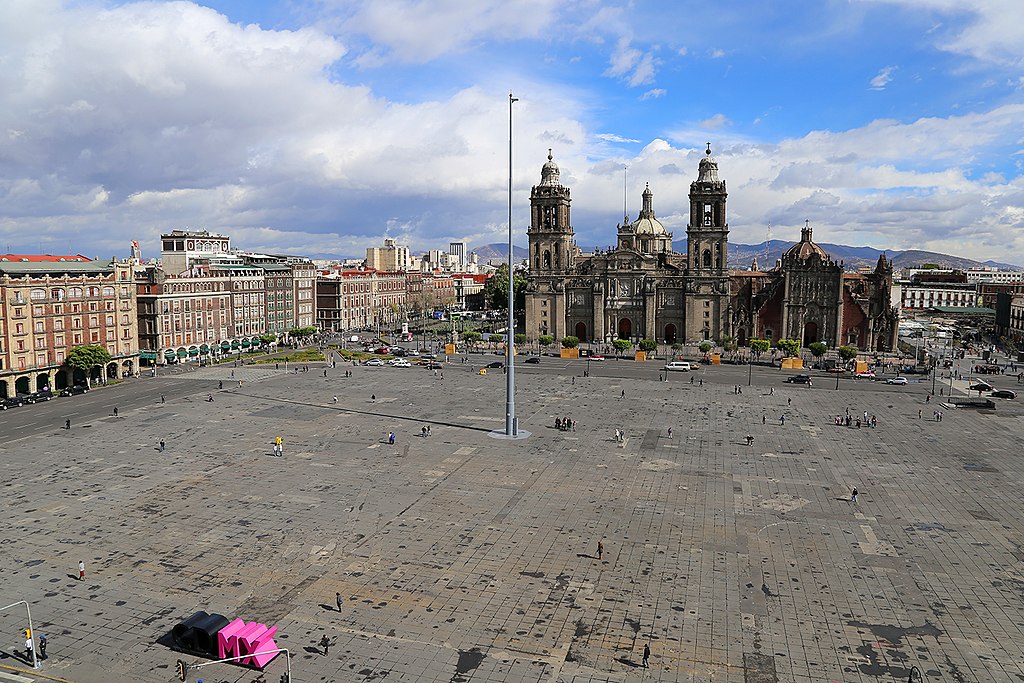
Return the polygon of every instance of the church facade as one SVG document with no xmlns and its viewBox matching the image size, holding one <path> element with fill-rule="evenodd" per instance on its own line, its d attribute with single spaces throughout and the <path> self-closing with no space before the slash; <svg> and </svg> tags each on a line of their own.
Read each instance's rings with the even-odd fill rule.
<svg viewBox="0 0 1024 683">
<path fill-rule="evenodd" d="M 728 262 L 727 192 L 709 145 L 689 191 L 689 213 L 685 250 L 675 251 L 672 235 L 656 217 L 650 187 L 644 189 L 639 216 L 631 222 L 627 216 L 616 228 L 616 245 L 610 249 L 584 253 L 576 245 L 571 220 L 571 191 L 560 182 L 560 171 L 550 152 L 541 172 L 541 182 L 532 188 L 526 307 L 527 338 L 574 336 L 585 342 L 654 339 L 664 344 L 720 341 L 729 336 L 744 346 L 750 338 L 796 338 L 807 344 L 820 340 L 831 346 L 850 344 L 864 350 L 889 351 L 896 343 L 896 311 L 888 304 L 893 270 L 883 256 L 873 273 L 866 275 L 847 273 L 811 240 L 811 228 L 805 227 L 802 238 L 771 271 L 729 271 Z"/>
</svg>

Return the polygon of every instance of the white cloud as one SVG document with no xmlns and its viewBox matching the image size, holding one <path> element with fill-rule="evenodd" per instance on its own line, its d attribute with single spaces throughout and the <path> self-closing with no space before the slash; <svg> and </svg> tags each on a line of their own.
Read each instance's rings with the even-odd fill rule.
<svg viewBox="0 0 1024 683">
<path fill-rule="evenodd" d="M 699 122 L 698 125 L 701 129 L 708 130 L 717 130 L 732 123 L 728 119 L 723 113 L 718 113 L 713 116 Z"/>
<path fill-rule="evenodd" d="M 375 48 L 362 57 L 363 64 L 380 63 L 393 59 L 405 62 L 427 62 L 447 53 L 460 51 L 482 40 L 508 40 L 538 37 L 554 23 L 561 5 L 551 0 L 476 0 L 469 2 L 453 0 L 345 0 L 324 3 L 329 10 L 343 12 L 340 29 L 343 35 L 363 35 L 371 40 Z"/>
<path fill-rule="evenodd" d="M 708 56 L 713 59 L 718 59 L 722 58 L 726 56 L 726 52 L 721 49 L 710 49 L 706 52 Z"/>
<path fill-rule="evenodd" d="M 607 76 L 624 78 L 631 87 L 653 83 L 657 61 L 651 52 L 644 52 L 632 46 L 629 37 L 620 37 L 615 49 L 610 57 L 610 63 L 605 72 Z"/>
<path fill-rule="evenodd" d="M 639 143 L 640 140 L 631 138 L 627 138 L 616 134 L 604 133 L 594 135 L 594 137 L 603 141 L 617 143 Z"/>
<path fill-rule="evenodd" d="M 667 94 L 667 90 L 662 88 L 654 88 L 647 91 L 641 95 L 639 99 L 643 101 L 644 100 L 656 99 L 662 97 Z"/>
<path fill-rule="evenodd" d="M 886 66 L 880 70 L 876 76 L 872 78 L 869 84 L 871 90 L 884 90 L 888 83 L 892 82 L 892 75 L 897 68 L 896 66 Z"/>
</svg>

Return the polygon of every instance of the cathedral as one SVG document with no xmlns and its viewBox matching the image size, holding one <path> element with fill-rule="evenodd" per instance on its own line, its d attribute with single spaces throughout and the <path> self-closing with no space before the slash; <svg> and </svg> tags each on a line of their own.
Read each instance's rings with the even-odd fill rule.
<svg viewBox="0 0 1024 683">
<path fill-rule="evenodd" d="M 559 169 L 550 152 L 541 172 L 541 182 L 532 188 L 526 304 L 526 335 L 533 340 L 542 335 L 578 337 L 583 342 L 608 342 L 616 338 L 632 340 L 652 339 L 669 344 L 710 340 L 720 343 L 728 336 L 742 346 L 751 338 L 798 339 L 805 345 L 819 341 L 831 346 L 852 345 L 866 351 L 891 351 L 896 344 L 897 312 L 889 303 L 893 269 L 883 255 L 872 273 L 849 273 L 812 241 L 811 228 L 805 225 L 801 238 L 770 271 L 758 271 L 756 261 L 748 271 L 729 271 L 728 263 L 727 192 L 709 145 L 690 186 L 686 248 L 681 253 L 673 249 L 673 236 L 656 217 L 649 185 L 642 194 L 642 209 L 634 222 L 626 217 L 618 227 L 615 247 L 583 254 L 575 242 L 571 219 L 571 189 L 561 184 Z"/>
</svg>

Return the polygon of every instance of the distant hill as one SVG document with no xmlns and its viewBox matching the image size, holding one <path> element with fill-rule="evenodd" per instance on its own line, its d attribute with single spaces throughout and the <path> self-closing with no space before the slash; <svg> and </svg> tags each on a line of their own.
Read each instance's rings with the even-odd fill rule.
<svg viewBox="0 0 1024 683">
<path fill-rule="evenodd" d="M 885 255 L 892 261 L 894 269 L 913 268 L 925 263 L 935 264 L 942 268 L 952 268 L 963 269 L 975 267 L 993 267 L 1008 270 L 1024 270 L 1022 266 L 989 260 L 982 262 L 967 258 L 920 250 L 884 250 Z M 729 266 L 735 268 L 749 268 L 752 259 L 756 257 L 760 268 L 773 267 L 775 263 L 796 242 L 777 240 L 772 240 L 765 259 L 766 243 L 751 245 L 729 243 Z M 865 267 L 874 267 L 882 251 L 871 247 L 855 247 L 826 243 L 818 243 L 833 259 L 843 261 L 847 270 L 854 270 Z"/>
<path fill-rule="evenodd" d="M 470 248 L 470 251 L 477 253 L 480 262 L 485 263 L 491 261 L 498 261 L 507 262 L 508 248 L 507 243 L 494 243 Z M 513 245 L 513 260 L 518 261 L 527 259 L 529 255 L 528 248 Z"/>
</svg>

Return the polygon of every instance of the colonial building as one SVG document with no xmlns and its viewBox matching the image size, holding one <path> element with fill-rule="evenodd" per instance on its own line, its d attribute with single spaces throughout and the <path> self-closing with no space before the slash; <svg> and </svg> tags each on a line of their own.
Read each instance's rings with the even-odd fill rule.
<svg viewBox="0 0 1024 683">
<path fill-rule="evenodd" d="M 138 359 L 136 302 L 131 263 L 113 260 L 94 261 L 81 256 L 21 255 L 0 255 L 0 396 L 6 397 L 48 389 L 58 391 L 74 383 L 117 378 L 136 372 Z M 76 346 L 97 345 L 106 349 L 112 358 L 109 364 L 86 373 L 72 370 L 63 365 L 68 353 Z"/>
<path fill-rule="evenodd" d="M 892 350 L 896 342 L 897 313 L 889 304 L 892 268 L 883 255 L 872 274 L 848 273 L 812 241 L 810 225 L 805 226 L 802 237 L 772 271 L 731 272 L 728 268 L 727 190 L 709 145 L 689 192 L 689 216 L 685 251 L 674 251 L 673 236 L 656 217 L 651 189 L 645 187 L 638 219 L 618 224 L 616 247 L 583 254 L 576 244 L 571 219 L 571 196 L 550 153 L 541 171 L 541 182 L 532 188 L 525 332 L 531 340 L 541 335 L 574 336 L 586 342 L 607 342 L 617 337 L 630 340 L 653 339 L 665 343 L 734 339 L 744 346 L 750 338 L 793 338 L 808 344 L 819 340 L 833 347 L 850 344 L 864 350 Z"/>
</svg>

